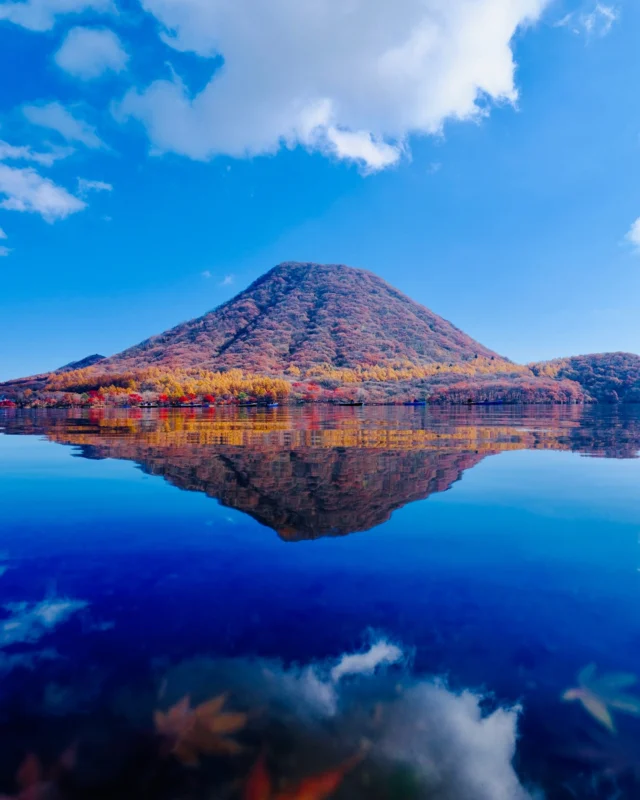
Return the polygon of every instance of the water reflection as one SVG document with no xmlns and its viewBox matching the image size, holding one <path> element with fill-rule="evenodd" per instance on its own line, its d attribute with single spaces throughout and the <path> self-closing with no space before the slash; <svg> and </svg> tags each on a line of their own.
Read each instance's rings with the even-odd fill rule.
<svg viewBox="0 0 640 800">
<path fill-rule="evenodd" d="M 294 541 L 366 531 L 388 520 L 394 510 L 448 488 L 487 456 L 514 450 L 558 450 L 611 458 L 636 458 L 640 449 L 640 417 L 634 409 L 568 408 L 476 408 L 451 411 L 387 408 L 369 408 L 362 410 L 304 407 L 255 412 L 225 408 L 183 411 L 67 411 L 8 413 L 0 422 L 0 431 L 9 434 L 39 434 L 56 443 L 75 446 L 77 455 L 89 459 L 115 458 L 134 461 L 148 474 L 160 476 L 180 489 L 202 492 L 274 529 L 283 540 Z"/>
<path fill-rule="evenodd" d="M 636 799 L 640 793 L 640 629 L 638 621 L 637 470 L 640 444 L 640 413 L 632 408 L 343 409 L 305 407 L 257 410 L 1 412 L 0 425 L 0 489 L 4 490 L 0 520 L 0 797 L 106 800 L 213 800 L 357 799 L 510 800 Z M 284 541 L 328 537 L 305 548 L 286 545 L 247 518 L 218 511 L 203 493 L 277 531 Z M 523 450 L 567 451 L 592 458 L 518 454 L 492 459 L 488 456 Z M 193 494 L 182 494 L 121 464 L 99 459 L 120 459 Z M 463 479 L 442 502 L 415 503 Z M 331 538 L 378 526 L 375 535 Z"/>
</svg>

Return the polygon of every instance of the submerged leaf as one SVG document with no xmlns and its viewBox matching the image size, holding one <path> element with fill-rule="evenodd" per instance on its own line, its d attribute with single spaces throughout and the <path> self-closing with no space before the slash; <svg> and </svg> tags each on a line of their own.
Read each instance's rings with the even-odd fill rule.
<svg viewBox="0 0 640 800">
<path fill-rule="evenodd" d="M 205 719 L 209 717 L 216 717 L 222 710 L 228 698 L 228 693 L 224 693 L 212 699 L 204 702 L 197 706 L 195 710 L 196 714 L 202 719 Z"/>
<path fill-rule="evenodd" d="M 236 755 L 242 751 L 242 746 L 229 736 L 245 728 L 248 716 L 243 713 L 223 711 L 228 695 L 224 694 L 191 708 L 189 695 L 183 698 L 166 712 L 156 711 L 153 715 L 157 732 L 172 742 L 172 754 L 185 765 L 197 766 L 200 754 L 219 755 Z"/>
<path fill-rule="evenodd" d="M 578 673 L 577 679 L 579 686 L 587 686 L 591 681 L 595 675 L 596 669 L 596 663 L 591 663 L 585 667 Z"/>
<path fill-rule="evenodd" d="M 190 696 L 186 696 L 173 706 L 166 712 L 154 711 L 154 720 L 157 732 L 164 735 L 179 737 L 185 733 L 193 724 L 193 713 L 190 707 Z"/>
<path fill-rule="evenodd" d="M 24 758 L 16 774 L 16 782 L 19 788 L 18 794 L 14 796 L 0 795 L 0 800 L 43 800 L 52 796 L 54 782 L 61 774 L 69 771 L 75 765 L 75 745 L 62 754 L 57 763 L 45 772 L 41 762 L 35 754 L 31 753 Z"/>
<path fill-rule="evenodd" d="M 16 776 L 16 780 L 19 786 L 23 790 L 28 789 L 42 782 L 43 772 L 41 764 L 37 757 L 32 753 L 26 756 L 20 767 Z"/>
<path fill-rule="evenodd" d="M 272 790 L 272 784 L 267 769 L 264 755 L 260 756 L 250 772 L 244 789 L 243 800 L 325 800 L 338 788 L 347 773 L 358 763 L 362 760 L 363 754 L 358 754 L 337 768 L 306 778 L 291 788 L 273 795 Z"/>
<path fill-rule="evenodd" d="M 577 677 L 578 687 L 566 691 L 562 698 L 569 701 L 575 700 L 579 701 L 587 712 L 612 733 L 616 733 L 615 724 L 611 714 L 611 708 L 632 715 L 640 715 L 640 698 L 626 693 L 620 690 L 636 683 L 636 676 L 630 673 L 609 673 L 597 678 L 595 664 L 591 664 L 580 671 Z"/>
<path fill-rule="evenodd" d="M 266 761 L 264 755 L 261 755 L 254 765 L 250 772 L 245 785 L 243 796 L 243 800 L 270 800 L 271 794 L 271 782 L 266 767 Z"/>
<path fill-rule="evenodd" d="M 626 688 L 633 685 L 638 681 L 635 675 L 631 673 L 610 673 L 597 680 L 597 684 L 601 690 L 616 690 Z"/>
<path fill-rule="evenodd" d="M 625 713 L 632 715 L 640 715 L 640 698 L 630 695 L 619 693 L 619 694 L 610 698 L 609 703 L 612 707 Z"/>
<path fill-rule="evenodd" d="M 352 758 L 336 769 L 330 770 L 318 775 L 309 777 L 301 782 L 297 787 L 292 790 L 281 793 L 276 796 L 276 800 L 323 800 L 333 794 L 342 782 L 346 774 L 362 760 L 362 754 Z"/>
<path fill-rule="evenodd" d="M 586 692 L 582 697 L 579 698 L 585 709 L 598 721 L 614 734 L 616 732 L 615 725 L 606 705 L 596 697 Z"/>
</svg>

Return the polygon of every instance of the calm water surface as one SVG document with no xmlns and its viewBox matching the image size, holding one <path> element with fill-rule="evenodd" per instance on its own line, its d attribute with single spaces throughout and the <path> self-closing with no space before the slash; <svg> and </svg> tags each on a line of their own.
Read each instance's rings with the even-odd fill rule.
<svg viewBox="0 0 640 800">
<path fill-rule="evenodd" d="M 300 407 L 257 410 L 1 412 L 0 421 L 0 792 L 24 798 L 301 798 L 428 798 L 486 800 L 640 797 L 640 605 L 640 408 L 502 408 L 468 409 Z M 196 735 L 190 708 L 226 692 L 224 709 L 209 708 Z"/>
</svg>

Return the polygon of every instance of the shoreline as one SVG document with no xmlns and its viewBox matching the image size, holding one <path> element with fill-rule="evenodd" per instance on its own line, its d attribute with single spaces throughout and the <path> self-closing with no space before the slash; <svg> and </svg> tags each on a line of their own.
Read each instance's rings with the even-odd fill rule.
<svg viewBox="0 0 640 800">
<path fill-rule="evenodd" d="M 0 411 L 19 410 L 119 410 L 127 411 L 136 410 L 144 411 L 159 410 L 169 411 L 202 409 L 207 410 L 226 409 L 249 410 L 275 410 L 279 408 L 293 408 L 303 406 L 317 406 L 341 408 L 387 407 L 406 408 L 432 408 L 453 407 L 457 408 L 506 406 L 513 407 L 523 406 L 566 407 L 599 406 L 616 407 L 640 405 L 640 403 L 600 403 L 594 400 L 586 400 L 567 402 L 557 401 L 488 401 L 450 402 L 442 401 L 418 403 L 402 402 L 365 402 L 352 404 L 323 401 L 307 401 L 281 402 L 274 404 L 243 404 L 233 403 L 201 404 L 155 404 L 149 405 L 71 404 L 24 405 L 10 401 L 4 404 L 0 401 Z"/>
</svg>

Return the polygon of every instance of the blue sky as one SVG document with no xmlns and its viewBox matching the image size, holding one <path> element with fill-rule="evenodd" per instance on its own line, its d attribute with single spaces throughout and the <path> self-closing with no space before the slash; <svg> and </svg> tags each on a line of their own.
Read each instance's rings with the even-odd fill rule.
<svg viewBox="0 0 640 800">
<path fill-rule="evenodd" d="M 351 0 L 275 0 L 267 6 L 256 0 L 126 0 L 0 0 L 0 238 L 0 380 L 46 370 L 95 352 L 108 355 L 220 304 L 281 260 L 333 261 L 370 269 L 490 347 L 520 362 L 609 349 L 640 352 L 640 54 L 640 6 L 630 0 L 599 2 L 576 0 Z"/>
</svg>

